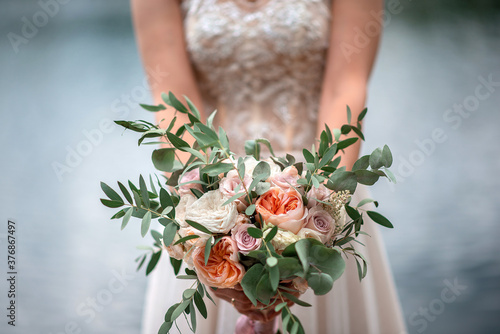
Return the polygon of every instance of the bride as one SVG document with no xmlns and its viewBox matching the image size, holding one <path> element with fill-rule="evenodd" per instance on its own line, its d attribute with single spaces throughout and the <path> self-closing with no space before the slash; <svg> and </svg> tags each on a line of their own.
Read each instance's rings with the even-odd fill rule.
<svg viewBox="0 0 500 334">
<path fill-rule="evenodd" d="M 224 127 L 231 141 L 232 150 L 242 154 L 245 140 L 264 137 L 271 141 L 275 150 L 301 156 L 300 148 L 311 147 L 325 123 L 333 129 L 347 122 L 346 105 L 350 105 L 354 120 L 365 105 L 367 84 L 378 46 L 381 27 L 374 14 L 382 12 L 384 0 L 132 0 L 133 19 L 139 48 L 146 68 L 158 68 L 169 75 L 153 87 L 155 102 L 161 103 L 160 93 L 171 91 L 178 96 L 186 95 L 206 112 L 218 109 L 215 123 Z M 299 317 L 307 333 L 400 334 L 406 331 L 394 285 L 378 229 L 372 221 L 366 221 L 364 230 L 372 236 L 362 241 L 367 246 L 361 249 L 369 264 L 368 274 L 360 284 L 355 263 L 348 261 L 346 272 L 334 285 L 333 289 L 327 296 L 316 296 L 309 290 L 302 298 L 314 306 L 307 308 L 294 305 L 294 311 Z M 157 334 L 167 308 L 181 299 L 181 293 L 189 282 L 175 279 L 167 256 L 163 256 L 150 278 L 143 319 L 143 334 Z M 198 322 L 198 333 L 232 333 L 240 315 L 230 303 L 217 299 L 217 307 L 210 302 L 209 317 Z M 359 144 L 348 149 L 342 157 L 343 164 L 351 167 L 359 155 Z M 243 315 L 239 320 L 238 333 L 260 331 L 249 327 L 253 322 Z M 364 188 L 359 188 L 353 196 L 354 202 L 369 196 Z M 179 328 L 186 333 L 191 332 L 186 324 L 180 323 Z M 189 122 L 179 114 L 178 125 Z M 158 120 L 171 117 L 168 109 Z M 256 310 L 245 312 L 250 317 Z"/>
</svg>

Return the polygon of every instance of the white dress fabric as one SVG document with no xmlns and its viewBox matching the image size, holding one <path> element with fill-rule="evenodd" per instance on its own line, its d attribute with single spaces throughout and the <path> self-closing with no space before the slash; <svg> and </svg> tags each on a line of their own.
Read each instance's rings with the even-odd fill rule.
<svg viewBox="0 0 500 334">
<path fill-rule="evenodd" d="M 316 121 L 330 25 L 330 0 L 189 0 L 183 2 L 185 36 L 189 53 L 198 81 L 206 110 L 219 110 L 214 123 L 224 127 L 229 137 L 232 150 L 241 154 L 246 139 L 267 138 L 272 142 L 275 151 L 291 153 L 300 158 L 300 149 L 313 145 L 316 132 Z M 315 296 L 310 290 L 301 298 L 314 306 L 310 307 L 293 306 L 292 310 L 300 318 L 307 334 L 404 334 L 406 329 L 382 241 L 375 223 L 367 219 L 363 228 L 371 237 L 362 236 L 361 240 L 366 246 L 359 249 L 368 261 L 368 275 L 359 282 L 356 264 L 353 258 L 348 260 L 346 271 L 334 284 L 332 291 L 324 296 Z M 143 320 L 142 334 L 156 334 L 163 321 L 165 313 L 169 306 L 180 301 L 183 292 L 193 282 L 176 279 L 166 253 L 150 275 Z M 198 316 L 197 334 L 232 334 L 239 314 L 229 303 L 216 299 L 217 307 L 205 297 L 209 315 L 208 320 Z M 370 196 L 365 187 L 359 186 L 353 197 L 353 204 Z M 182 333 L 192 332 L 182 318 L 178 325 Z M 175 325 L 170 333 L 178 333 Z"/>
</svg>

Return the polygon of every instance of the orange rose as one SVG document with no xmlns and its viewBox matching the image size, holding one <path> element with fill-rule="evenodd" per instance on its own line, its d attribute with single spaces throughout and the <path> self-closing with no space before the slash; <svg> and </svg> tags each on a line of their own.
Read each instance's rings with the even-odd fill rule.
<svg viewBox="0 0 500 334">
<path fill-rule="evenodd" d="M 296 190 L 290 189 L 286 191 L 278 187 L 273 187 L 261 196 L 256 203 L 256 209 L 257 213 L 256 218 L 260 221 L 259 213 L 266 223 L 270 223 L 277 226 L 282 229 L 287 230 L 295 234 L 297 234 L 303 226 L 308 210 L 304 207 L 301 196 Z"/>
<path fill-rule="evenodd" d="M 235 243 L 231 238 L 226 236 L 221 239 L 216 245 L 214 245 L 210 253 L 207 265 L 205 265 L 204 255 L 205 251 L 205 247 L 199 247 L 195 249 L 193 256 L 193 263 L 199 279 L 203 283 L 208 286 L 220 288 L 232 288 L 241 281 L 244 275 L 245 271 L 244 267 L 239 263 L 237 253 L 238 249 Z"/>
</svg>

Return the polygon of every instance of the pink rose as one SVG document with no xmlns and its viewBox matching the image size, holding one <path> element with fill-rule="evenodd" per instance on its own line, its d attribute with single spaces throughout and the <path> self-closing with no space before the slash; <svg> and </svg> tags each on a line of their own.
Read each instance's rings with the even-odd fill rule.
<svg viewBox="0 0 500 334">
<path fill-rule="evenodd" d="M 249 176 L 245 175 L 243 179 L 244 187 L 241 183 L 241 180 L 236 170 L 230 170 L 224 178 L 220 181 L 219 186 L 220 191 L 227 197 L 231 197 L 236 194 L 235 189 L 240 185 L 238 193 L 245 192 L 245 187 L 248 189 L 252 181 L 252 180 Z"/>
<path fill-rule="evenodd" d="M 240 185 L 238 193 L 242 193 L 245 192 L 245 187 L 248 189 L 252 181 L 251 177 L 247 175 L 244 175 L 243 180 L 244 187 L 241 183 L 241 180 L 236 170 L 230 170 L 227 174 L 219 183 L 219 189 L 224 196 L 228 198 L 232 197 L 236 194 L 235 189 Z M 237 206 L 238 212 L 242 212 L 248 207 L 248 203 L 245 199 L 245 195 L 242 195 L 239 199 L 235 200 Z"/>
<path fill-rule="evenodd" d="M 296 190 L 290 189 L 286 191 L 278 187 L 273 187 L 261 196 L 259 198 L 256 202 L 256 219 L 260 221 L 260 215 L 266 223 L 270 223 L 277 226 L 282 229 L 297 234 L 303 226 L 308 210 L 304 207 L 301 196 Z"/>
<path fill-rule="evenodd" d="M 298 185 L 297 181 L 300 177 L 297 170 L 295 166 L 290 166 L 285 168 L 282 172 L 273 175 L 268 179 L 272 184 L 285 190 L 292 188 L 297 187 Z"/>
<path fill-rule="evenodd" d="M 235 241 L 240 253 L 244 254 L 248 254 L 250 251 L 259 249 L 261 245 L 262 239 L 256 239 L 252 237 L 248 234 L 247 229 L 251 227 L 256 227 L 252 224 L 241 224 L 233 228 L 231 232 L 233 240 Z"/>
<path fill-rule="evenodd" d="M 193 181 L 200 181 L 199 168 L 197 168 L 185 173 L 179 181 L 179 185 L 180 184 Z M 191 194 L 193 193 L 189 190 L 192 189 L 196 189 L 202 191 L 202 185 L 198 183 L 191 183 L 187 184 L 181 185 L 179 187 L 179 193 L 181 196 L 187 194 Z"/>
<path fill-rule="evenodd" d="M 316 199 L 325 202 L 328 200 L 332 192 L 332 191 L 327 188 L 323 185 L 321 184 L 319 188 L 312 187 L 307 194 L 308 202 L 307 208 L 311 208 L 317 205 L 318 204 L 322 204 L 315 200 Z"/>
<path fill-rule="evenodd" d="M 335 230 L 335 222 L 331 215 L 322 208 L 322 206 L 315 206 L 309 210 L 309 214 L 306 218 L 306 222 L 304 227 L 321 233 L 323 243 L 327 242 L 332 236 Z"/>
</svg>

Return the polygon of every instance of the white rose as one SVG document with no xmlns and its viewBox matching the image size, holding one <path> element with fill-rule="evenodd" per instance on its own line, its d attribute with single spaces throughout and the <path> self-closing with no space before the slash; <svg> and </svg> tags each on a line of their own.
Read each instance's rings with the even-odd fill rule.
<svg viewBox="0 0 500 334">
<path fill-rule="evenodd" d="M 272 238 L 271 243 L 274 247 L 277 252 L 280 253 L 288 246 L 293 243 L 299 240 L 300 238 L 292 232 L 280 229 L 278 229 L 277 233 L 273 239 Z M 264 232 L 264 236 L 266 236 L 271 230 L 272 229 L 268 229 Z"/>
<path fill-rule="evenodd" d="M 196 197 L 191 194 L 186 194 L 182 196 L 181 196 L 178 204 L 175 208 L 175 218 L 178 222 L 181 227 L 187 227 L 188 225 L 185 221 L 186 208 L 196 201 Z"/>
<path fill-rule="evenodd" d="M 299 232 L 298 235 L 300 239 L 311 238 L 315 239 L 323 243 L 326 241 L 323 235 L 319 232 L 312 229 L 307 228 L 303 227 Z"/>
<path fill-rule="evenodd" d="M 238 213 L 236 205 L 234 202 L 225 205 L 221 205 L 227 200 L 218 189 L 206 193 L 186 208 L 185 220 L 191 220 L 200 224 L 207 228 L 211 233 L 228 233 L 233 228 L 236 223 Z"/>
</svg>

